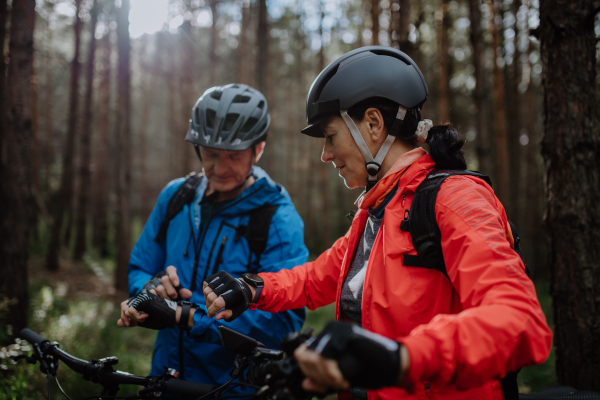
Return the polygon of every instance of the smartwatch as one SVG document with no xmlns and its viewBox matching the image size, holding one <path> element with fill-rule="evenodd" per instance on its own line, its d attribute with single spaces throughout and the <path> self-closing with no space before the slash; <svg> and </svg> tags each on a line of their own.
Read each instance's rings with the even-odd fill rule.
<svg viewBox="0 0 600 400">
<path fill-rule="evenodd" d="M 178 303 L 182 308 L 182 309 L 178 325 L 179 328 L 183 330 L 189 330 L 189 317 L 191 309 L 192 308 L 196 309 L 198 306 L 197 304 L 187 301 L 181 301 Z"/>
<path fill-rule="evenodd" d="M 252 273 L 244 273 L 241 277 L 247 284 L 255 289 L 255 293 L 253 298 L 249 304 L 254 304 L 258 302 L 261 293 L 264 286 L 264 282 L 262 278 L 256 274 Z"/>
</svg>

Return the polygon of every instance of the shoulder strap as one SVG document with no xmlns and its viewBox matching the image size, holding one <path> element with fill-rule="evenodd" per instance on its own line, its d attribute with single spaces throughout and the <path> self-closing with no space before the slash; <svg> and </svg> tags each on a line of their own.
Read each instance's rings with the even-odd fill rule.
<svg viewBox="0 0 600 400">
<path fill-rule="evenodd" d="M 414 248 L 417 252 L 417 256 L 405 255 L 402 263 L 407 266 L 429 268 L 438 270 L 447 276 L 446 268 L 441 247 L 441 233 L 437 224 L 435 213 L 435 207 L 437 194 L 441 185 L 448 177 L 458 175 L 465 175 L 474 176 L 484 180 L 491 186 L 491 180 L 485 175 L 475 171 L 461 170 L 439 170 L 435 169 L 427 175 L 424 181 L 420 184 L 416 190 L 409 214 L 408 221 L 408 228 Z"/>
<path fill-rule="evenodd" d="M 272 205 L 268 204 L 251 211 L 248 226 L 238 226 L 238 233 L 245 237 L 248 243 L 250 250 L 250 255 L 248 265 L 248 270 L 252 273 L 251 268 L 252 254 L 254 254 L 258 261 L 266 248 L 269 235 L 269 231 L 272 219 L 277 210 L 280 205 Z"/>
<path fill-rule="evenodd" d="M 192 202 L 195 196 L 197 187 L 199 186 L 203 176 L 194 172 L 192 172 L 187 178 L 185 182 L 178 188 L 169 201 L 165 215 L 158 232 L 154 240 L 155 242 L 160 243 L 165 237 L 171 220 L 183 209 L 184 205 Z"/>
</svg>

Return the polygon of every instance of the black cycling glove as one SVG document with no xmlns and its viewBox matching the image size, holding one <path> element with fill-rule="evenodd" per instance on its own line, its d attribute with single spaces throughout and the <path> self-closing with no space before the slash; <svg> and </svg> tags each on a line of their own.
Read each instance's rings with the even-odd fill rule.
<svg viewBox="0 0 600 400">
<path fill-rule="evenodd" d="M 156 290 L 156 288 L 160 285 L 162 285 L 161 279 L 162 277 L 167 275 L 167 271 L 159 271 L 148 281 L 144 284 L 143 289 L 146 289 L 149 293 L 152 289 Z M 179 297 L 179 292 L 182 288 L 181 283 L 179 286 L 175 287 L 176 292 L 177 290 L 178 296 L 176 300 L 177 301 L 183 300 L 180 295 Z"/>
<path fill-rule="evenodd" d="M 143 322 L 139 323 L 139 326 L 150 329 L 154 329 L 157 330 L 174 327 L 176 323 L 176 316 L 177 304 L 175 301 L 167 300 L 151 293 L 148 290 L 144 289 L 128 300 L 128 305 L 134 308 L 139 312 L 143 312 L 149 315 Z"/>
<path fill-rule="evenodd" d="M 329 323 L 317 337 L 306 342 L 312 350 L 316 351 L 324 357 L 336 360 L 345 379 L 354 387 L 373 389 L 395 385 L 400 371 L 400 344 L 392 340 L 365 330 L 354 324 L 335 321 Z"/>
<path fill-rule="evenodd" d="M 206 281 L 208 285 L 217 295 L 222 297 L 225 301 L 227 309 L 231 309 L 233 313 L 229 319 L 225 320 L 230 323 L 248 309 L 248 306 L 252 299 L 252 293 L 248 285 L 244 282 L 235 278 L 225 271 L 221 271 L 207 277 Z"/>
</svg>

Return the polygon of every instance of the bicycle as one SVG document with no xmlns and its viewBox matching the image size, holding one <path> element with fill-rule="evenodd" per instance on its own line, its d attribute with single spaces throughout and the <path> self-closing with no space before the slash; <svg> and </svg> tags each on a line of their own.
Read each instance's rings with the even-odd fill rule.
<svg viewBox="0 0 600 400">
<path fill-rule="evenodd" d="M 40 363 L 40 370 L 47 375 L 49 387 L 51 374 L 64 396 L 70 400 L 69 396 L 61 388 L 55 375 L 59 360 L 86 379 L 103 386 L 103 394 L 83 399 L 153 399 L 162 398 L 169 393 L 191 396 L 199 400 L 211 398 L 218 399 L 249 397 L 260 399 L 285 400 L 308 400 L 317 395 L 303 390 L 301 386 L 304 377 L 293 356 L 294 350 L 311 336 L 312 328 L 304 333 L 292 332 L 285 337 L 281 344 L 282 350 L 269 349 L 253 339 L 221 325 L 219 330 L 223 346 L 237 354 L 230 380 L 220 386 L 177 380 L 177 371 L 165 368 L 165 374 L 158 376 L 143 377 L 112 369 L 118 362 L 117 357 L 108 357 L 97 360 L 87 361 L 75 357 L 60 349 L 57 342 L 51 342 L 40 335 L 26 328 L 21 331 L 20 337 L 33 345 L 33 356 L 17 356 L 15 360 L 24 358 L 30 363 Z M 568 386 L 553 386 L 536 393 L 519 395 L 519 400 L 600 400 L 600 392 L 580 391 Z M 145 387 L 135 395 L 116 397 L 121 384 Z M 225 392 L 237 386 L 244 386 L 256 389 L 253 394 L 224 396 Z"/>
<path fill-rule="evenodd" d="M 294 350 L 310 336 L 312 329 L 307 333 L 292 332 L 286 336 L 282 342 L 282 350 L 268 349 L 255 340 L 225 327 L 219 327 L 221 338 L 224 346 L 237 354 L 230 380 L 220 386 L 185 381 L 177 379 L 178 371 L 166 368 L 164 375 L 142 377 L 112 368 L 118 363 L 118 358 L 113 356 L 91 361 L 82 360 L 60 349 L 58 342 L 52 342 L 26 327 L 20 333 L 20 337 L 32 345 L 33 351 L 31 356 L 22 355 L 15 357 L 15 361 L 23 359 L 32 364 L 40 363 L 40 371 L 48 376 L 48 398 L 50 398 L 50 377 L 53 377 L 59 389 L 67 399 L 71 400 L 61 387 L 56 374 L 59 360 L 74 371 L 82 375 L 84 379 L 100 384 L 103 388 L 102 394 L 84 399 L 150 399 L 165 398 L 165 394 L 177 394 L 191 397 L 201 400 L 209 398 L 222 399 L 248 397 L 288 400 L 308 400 L 314 396 L 300 388 L 303 376 L 292 355 Z M 117 396 L 120 385 L 136 385 L 145 387 L 135 395 Z M 228 396 L 223 395 L 237 385 L 257 389 L 255 393 L 244 395 L 239 394 Z"/>
</svg>

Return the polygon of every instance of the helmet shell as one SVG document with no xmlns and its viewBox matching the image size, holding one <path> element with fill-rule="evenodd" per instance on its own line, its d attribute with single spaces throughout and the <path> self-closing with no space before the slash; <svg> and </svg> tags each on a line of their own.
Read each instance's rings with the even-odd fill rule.
<svg viewBox="0 0 600 400">
<path fill-rule="evenodd" d="M 347 109 L 364 100 L 374 97 L 382 97 L 393 101 L 409 109 L 421 106 L 427 99 L 428 89 L 423 75 L 413 60 L 401 51 L 391 47 L 381 46 L 366 46 L 349 52 L 340 57 L 329 65 L 320 73 L 311 86 L 307 97 L 306 110 L 308 126 L 301 132 L 314 137 L 324 137 L 319 125 L 322 120 L 336 113 L 340 110 Z"/>
<path fill-rule="evenodd" d="M 257 90 L 242 84 L 231 84 L 224 86 L 217 86 L 206 90 L 193 107 L 189 128 L 186 137 L 187 141 L 199 146 L 225 150 L 241 151 L 249 148 L 253 145 L 265 140 L 270 123 L 267 101 L 263 94 Z"/>
</svg>

